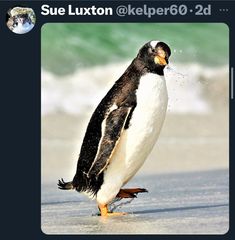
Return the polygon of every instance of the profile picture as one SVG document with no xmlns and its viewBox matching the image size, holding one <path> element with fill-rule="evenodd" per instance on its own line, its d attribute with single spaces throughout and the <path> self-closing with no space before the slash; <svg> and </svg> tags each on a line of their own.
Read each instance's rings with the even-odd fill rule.
<svg viewBox="0 0 235 240">
<path fill-rule="evenodd" d="M 33 29 L 35 24 L 36 18 L 35 14 L 32 8 L 24 7 L 20 7 L 16 6 L 18 7 L 10 8 L 8 11 L 6 17 L 6 24 L 9 29 L 13 32 L 17 34 L 23 34 L 27 33 Z"/>
</svg>

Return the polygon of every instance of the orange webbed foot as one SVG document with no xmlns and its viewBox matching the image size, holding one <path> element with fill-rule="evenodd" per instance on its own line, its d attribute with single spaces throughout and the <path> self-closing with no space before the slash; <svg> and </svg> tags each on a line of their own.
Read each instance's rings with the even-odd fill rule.
<svg viewBox="0 0 235 240">
<path fill-rule="evenodd" d="M 116 216 L 120 216 L 127 215 L 127 213 L 125 212 L 108 212 L 108 208 L 107 205 L 103 205 L 99 204 L 98 205 L 100 212 L 101 217 L 105 217 Z"/>
</svg>

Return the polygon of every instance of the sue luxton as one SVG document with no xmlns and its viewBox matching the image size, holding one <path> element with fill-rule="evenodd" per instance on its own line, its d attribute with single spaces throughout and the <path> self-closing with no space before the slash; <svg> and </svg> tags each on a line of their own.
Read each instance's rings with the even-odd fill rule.
<svg viewBox="0 0 235 240">
<path fill-rule="evenodd" d="M 94 5 L 93 5 L 90 7 L 75 7 L 72 5 L 68 5 L 67 14 L 70 15 L 83 15 L 81 16 L 88 15 L 113 15 L 113 9 L 108 7 L 97 7 Z M 41 8 L 42 11 L 41 12 L 42 15 L 65 15 L 66 13 L 66 9 L 63 7 L 51 7 L 51 6 L 47 4 L 43 4 Z"/>
</svg>

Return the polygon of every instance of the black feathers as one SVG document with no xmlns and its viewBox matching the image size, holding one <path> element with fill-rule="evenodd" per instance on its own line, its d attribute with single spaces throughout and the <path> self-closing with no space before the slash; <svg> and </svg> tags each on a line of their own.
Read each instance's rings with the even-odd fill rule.
<svg viewBox="0 0 235 240">
<path fill-rule="evenodd" d="M 59 189 L 64 190 L 69 190 L 74 188 L 72 182 L 64 182 L 63 178 L 60 180 L 58 180 L 58 184 L 57 184 Z"/>
</svg>

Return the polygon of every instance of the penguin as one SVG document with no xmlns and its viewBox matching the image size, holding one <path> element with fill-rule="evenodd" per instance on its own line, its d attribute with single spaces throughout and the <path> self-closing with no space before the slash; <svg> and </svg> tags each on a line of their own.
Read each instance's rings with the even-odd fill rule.
<svg viewBox="0 0 235 240">
<path fill-rule="evenodd" d="M 143 188 L 122 188 L 137 172 L 143 164 L 152 149 L 158 138 L 165 118 L 168 101 L 168 97 L 164 73 L 164 69 L 168 63 L 171 52 L 170 48 L 165 42 L 152 40 L 141 47 L 137 55 L 120 78 L 114 84 L 98 105 L 91 117 L 86 130 L 77 163 L 77 167 L 75 175 L 72 181 L 66 182 L 62 179 L 58 181 L 58 188 L 64 190 L 74 189 L 79 192 L 83 192 L 93 199 L 96 199 L 100 213 L 102 217 L 122 215 L 127 213 L 115 212 L 109 212 L 108 206 L 115 198 L 134 198 L 139 193 L 148 192 Z"/>
</svg>

